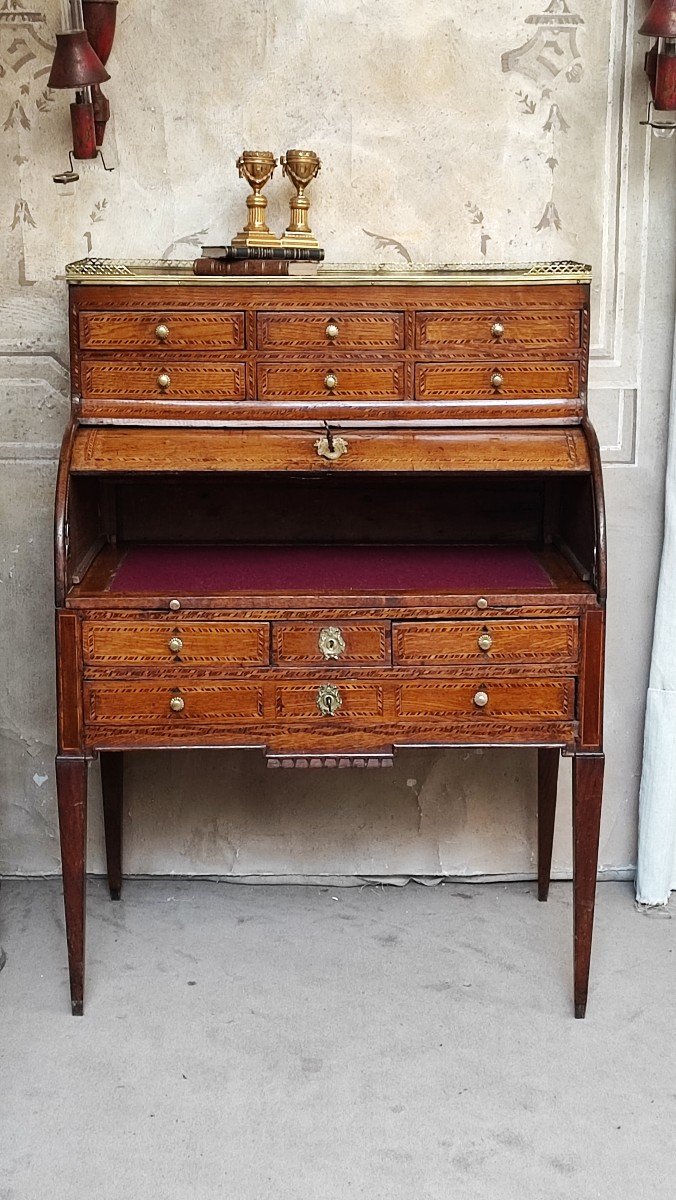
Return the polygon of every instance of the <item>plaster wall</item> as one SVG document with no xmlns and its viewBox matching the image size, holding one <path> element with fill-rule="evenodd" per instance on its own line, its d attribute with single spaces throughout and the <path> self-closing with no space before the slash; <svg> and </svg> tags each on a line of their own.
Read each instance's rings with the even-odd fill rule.
<svg viewBox="0 0 676 1200">
<path fill-rule="evenodd" d="M 595 278 L 590 405 L 606 463 L 610 564 L 606 797 L 601 846 L 601 869 L 621 872 L 633 867 L 643 717 L 661 533 L 666 416 L 674 319 L 673 142 L 658 142 L 639 127 L 647 91 L 634 0 L 502 0 L 480 7 L 468 0 L 395 0 L 375 5 L 364 0 L 252 0 L 245 6 L 213 0 L 181 5 L 174 0 L 121 0 L 108 92 L 114 109 L 105 152 L 114 173 L 83 163 L 78 185 L 59 189 L 50 178 L 65 166 L 70 136 L 66 96 L 45 89 L 59 10 L 58 0 L 0 0 L 0 639 L 0 874 L 46 874 L 59 869 L 53 762 L 54 706 L 50 512 L 58 446 L 69 408 L 63 264 L 87 253 L 120 257 L 194 257 L 200 244 L 226 241 L 242 223 L 246 190 L 233 166 L 241 147 L 312 146 L 325 163 L 311 193 L 313 225 L 333 262 L 516 261 L 571 257 L 593 263 Z M 262 760 L 244 753 L 129 757 L 125 868 L 130 872 L 232 875 L 528 875 L 534 870 L 535 756 L 531 751 L 407 752 L 383 773 L 266 772 Z M 571 865 L 569 779 L 565 764 L 553 871 L 567 876 Z M 92 769 L 90 869 L 103 869 L 96 767 Z M 270 189 L 270 224 L 282 229 L 289 189 L 278 177 Z"/>
</svg>

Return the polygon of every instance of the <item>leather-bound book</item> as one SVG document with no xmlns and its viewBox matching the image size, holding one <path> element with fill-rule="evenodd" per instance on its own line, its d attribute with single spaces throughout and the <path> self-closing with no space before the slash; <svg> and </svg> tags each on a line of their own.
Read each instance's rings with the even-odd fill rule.
<svg viewBox="0 0 676 1200">
<path fill-rule="evenodd" d="M 289 272 L 289 261 L 277 259 L 230 261 L 226 259 L 208 258 L 200 258 L 195 260 L 193 265 L 194 273 L 199 276 L 226 276 L 241 275 L 264 276 L 286 276 Z"/>
</svg>

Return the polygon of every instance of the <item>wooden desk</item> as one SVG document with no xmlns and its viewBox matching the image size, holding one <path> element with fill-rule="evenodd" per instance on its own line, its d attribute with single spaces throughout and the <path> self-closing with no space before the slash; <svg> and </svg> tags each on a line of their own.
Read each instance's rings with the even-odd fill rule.
<svg viewBox="0 0 676 1200">
<path fill-rule="evenodd" d="M 253 747 L 274 767 L 338 765 L 356 769 L 388 765 L 399 745 L 512 745 L 538 747 L 538 898 L 548 898 L 559 752 L 574 756 L 574 1013 L 583 1017 L 587 999 L 603 775 L 602 712 L 606 570 L 602 480 L 597 441 L 585 413 L 589 330 L 589 271 L 575 264 L 416 274 L 325 272 L 315 278 L 199 279 L 179 268 L 86 261 L 69 268 L 73 406 L 61 456 L 56 503 L 58 738 L 57 774 L 72 1011 L 83 1012 L 87 768 L 90 757 L 101 759 L 109 890 L 119 900 L 122 881 L 123 752 L 140 748 Z"/>
</svg>

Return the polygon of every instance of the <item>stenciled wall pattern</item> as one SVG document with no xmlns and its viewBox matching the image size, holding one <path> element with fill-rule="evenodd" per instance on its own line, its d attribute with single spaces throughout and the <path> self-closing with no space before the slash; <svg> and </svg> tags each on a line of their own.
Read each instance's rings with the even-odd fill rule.
<svg viewBox="0 0 676 1200">
<path fill-rule="evenodd" d="M 55 871 L 59 863 L 53 776 L 51 508 L 57 446 L 69 412 L 63 265 L 81 256 L 194 258 L 201 244 L 226 241 L 243 222 L 246 189 L 233 166 L 243 146 L 283 151 L 291 145 L 318 150 L 324 166 L 310 193 L 312 223 L 331 261 L 397 264 L 575 258 L 592 263 L 596 272 L 591 403 L 606 459 L 611 539 L 611 583 L 618 598 L 610 635 L 609 785 L 601 862 L 622 870 L 633 861 L 637 772 L 659 538 L 663 403 L 643 413 L 641 321 L 665 290 L 669 256 L 658 268 L 659 282 L 646 297 L 646 242 L 650 217 L 645 133 L 638 126 L 643 90 L 633 0 L 504 0 L 480 7 L 468 0 L 388 0 L 251 0 L 246 6 L 221 0 L 120 0 L 108 95 L 114 108 L 104 150 L 112 171 L 81 163 L 79 184 L 59 187 L 51 177 L 67 165 L 70 95 L 48 90 L 47 80 L 60 13 L 59 0 L 0 0 L 0 416 L 1 594 L 4 676 L 0 682 L 0 873 Z M 408 753 L 385 778 L 280 778 L 246 754 L 181 756 L 164 766 L 141 754 L 130 764 L 129 870 L 259 874 L 522 874 L 533 868 L 534 757 L 527 753 Z M 288 217 L 289 186 L 278 171 L 268 192 L 270 224 L 281 231 Z M 564 875 L 571 867 L 564 802 L 555 868 Z M 670 356 L 652 353 L 651 388 L 657 393 Z M 180 799 L 188 790 L 202 794 L 202 807 L 184 818 Z M 93 820 L 91 866 L 101 867 L 100 832 Z M 624 643 L 620 618 L 634 622 L 630 648 Z M 658 181 L 669 178 L 666 158 L 652 164 Z M 644 584 L 637 584 L 638 554 L 643 555 Z"/>
</svg>

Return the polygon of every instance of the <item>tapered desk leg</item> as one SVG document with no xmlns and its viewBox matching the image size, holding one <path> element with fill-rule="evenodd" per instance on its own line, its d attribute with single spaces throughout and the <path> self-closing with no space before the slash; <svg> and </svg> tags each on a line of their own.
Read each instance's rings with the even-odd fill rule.
<svg viewBox="0 0 676 1200">
<path fill-rule="evenodd" d="M 100 762 L 108 883 L 111 900 L 119 900 L 121 895 L 122 877 L 123 796 L 123 753 L 114 751 L 100 751 Z"/>
<path fill-rule="evenodd" d="M 602 753 L 594 754 L 576 754 L 573 759 L 573 868 L 574 910 L 574 997 L 576 1018 L 583 1018 L 586 1011 L 595 901 L 601 807 L 605 758 Z"/>
<path fill-rule="evenodd" d="M 83 1015 L 86 890 L 87 775 L 87 760 L 83 757 L 71 757 L 58 755 L 56 759 L 56 770 L 65 915 L 70 981 L 72 1015 Z"/>
<path fill-rule="evenodd" d="M 538 901 L 547 901 L 549 892 L 555 819 L 560 751 L 556 748 L 540 748 L 538 752 Z"/>
</svg>

